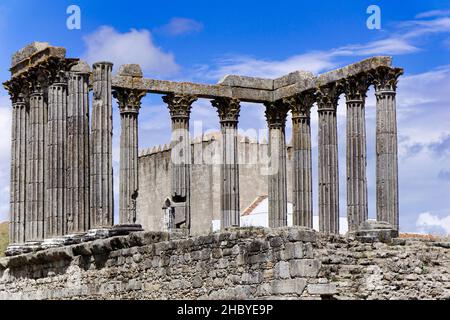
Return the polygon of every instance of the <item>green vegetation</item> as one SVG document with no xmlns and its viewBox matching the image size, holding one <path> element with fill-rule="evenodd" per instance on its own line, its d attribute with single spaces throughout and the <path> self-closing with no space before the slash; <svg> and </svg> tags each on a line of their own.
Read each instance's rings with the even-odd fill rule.
<svg viewBox="0 0 450 320">
<path fill-rule="evenodd" d="M 8 245 L 9 241 L 9 233 L 8 222 L 2 222 L 4 223 L 0 223 L 0 257 L 4 256 L 4 253 Z"/>
</svg>

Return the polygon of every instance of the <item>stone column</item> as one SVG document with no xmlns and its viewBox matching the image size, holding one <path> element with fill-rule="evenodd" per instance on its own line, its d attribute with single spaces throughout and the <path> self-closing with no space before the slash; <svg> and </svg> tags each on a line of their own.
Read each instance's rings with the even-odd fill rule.
<svg viewBox="0 0 450 320">
<path fill-rule="evenodd" d="M 146 95 L 146 91 L 127 89 L 116 89 L 113 94 L 117 101 L 119 106 L 121 118 L 120 158 L 120 186 L 119 209 L 120 224 L 136 224 L 136 200 L 138 196 L 138 117 L 141 104 L 141 99 Z"/>
<path fill-rule="evenodd" d="M 365 105 L 365 99 L 369 84 L 367 75 L 363 75 L 352 77 L 346 79 L 345 88 L 347 111 L 347 207 L 347 215 L 349 231 L 356 231 L 362 223 L 368 220 L 367 185 L 366 168 L 367 164 L 366 153 Z"/>
<path fill-rule="evenodd" d="M 66 168 L 67 134 L 67 79 L 65 74 L 62 70 L 58 75 L 53 84 L 48 88 L 48 129 L 46 145 L 46 151 L 47 155 L 46 162 L 46 199 L 45 222 L 45 238 L 62 236 L 66 234 L 67 225 L 65 208 Z"/>
<path fill-rule="evenodd" d="M 68 84 L 68 97 L 67 128 L 66 189 L 66 210 L 67 232 L 69 234 L 83 233 L 89 229 L 89 192 L 90 178 L 89 174 L 90 170 L 89 147 L 89 84 L 90 68 L 87 63 L 80 61 L 70 69 Z"/>
<path fill-rule="evenodd" d="M 310 228 L 313 228 L 312 171 L 311 140 L 310 111 L 315 101 L 315 97 L 313 92 L 306 92 L 296 96 L 285 100 L 285 103 L 289 105 L 292 113 L 292 120 L 293 126 L 292 130 L 293 150 L 293 171 L 294 175 L 293 182 L 293 224 Z"/>
<path fill-rule="evenodd" d="M 217 108 L 221 124 L 222 142 L 221 184 L 221 198 L 220 202 L 221 206 L 221 228 L 224 229 L 228 227 L 240 225 L 240 210 L 239 187 L 239 174 L 238 151 L 238 122 L 240 110 L 240 101 L 236 99 L 222 98 L 218 98 L 212 101 L 213 106 Z"/>
<path fill-rule="evenodd" d="M 317 94 L 319 131 L 318 142 L 318 151 L 319 165 L 318 169 L 319 189 L 319 228 L 321 232 L 335 234 L 339 234 L 339 184 L 338 161 L 338 153 L 337 124 L 336 113 L 340 91 L 339 85 L 334 83 L 318 88 Z"/>
<path fill-rule="evenodd" d="M 269 227 L 274 228 L 287 226 L 287 191 L 286 168 L 286 154 L 285 127 L 288 108 L 284 103 L 278 101 L 271 103 L 266 103 L 266 117 L 269 129 L 269 154 L 270 162 L 268 172 L 269 177 L 268 184 L 269 206 Z"/>
<path fill-rule="evenodd" d="M 163 97 L 163 101 L 168 105 L 172 121 L 171 151 L 172 167 L 172 181 L 171 185 L 172 195 L 172 199 L 175 204 L 179 204 L 175 209 L 175 225 L 181 225 L 184 223 L 189 230 L 191 225 L 190 204 L 190 180 L 191 152 L 189 134 L 189 121 L 192 104 L 198 99 L 192 95 L 170 94 Z"/>
<path fill-rule="evenodd" d="M 113 176 L 112 159 L 112 77 L 111 75 L 113 64 L 108 62 L 101 62 L 93 64 L 93 102 L 90 144 L 91 152 L 91 166 L 90 174 L 91 178 L 90 187 L 90 228 L 95 229 L 112 227 L 114 223 Z"/>
<path fill-rule="evenodd" d="M 396 106 L 396 90 L 399 76 L 403 74 L 403 70 L 383 67 L 373 72 L 373 81 L 375 86 L 377 102 L 376 151 L 377 155 L 376 178 L 377 219 L 377 220 L 390 223 L 397 231 L 399 227 L 399 211 L 398 188 L 398 164 Z"/>
<path fill-rule="evenodd" d="M 9 92 L 12 102 L 12 126 L 11 131 L 12 135 L 11 144 L 11 155 L 10 212 L 9 239 L 10 245 L 15 244 L 21 244 L 25 242 L 25 213 L 26 169 L 27 165 L 26 161 L 27 147 L 27 130 L 29 118 L 28 119 L 26 81 L 21 81 L 13 80 L 5 84 L 5 87 Z"/>
<path fill-rule="evenodd" d="M 30 96 L 29 123 L 28 134 L 27 170 L 26 174 L 27 178 L 26 202 L 25 233 L 25 241 L 30 242 L 39 242 L 44 240 L 44 220 L 45 198 L 45 166 L 46 154 L 45 156 L 46 143 L 45 139 L 47 132 L 47 99 L 46 95 L 47 89 L 46 79 L 48 79 L 48 75 L 41 69 L 31 70 L 30 74 L 32 86 L 32 92 Z"/>
</svg>

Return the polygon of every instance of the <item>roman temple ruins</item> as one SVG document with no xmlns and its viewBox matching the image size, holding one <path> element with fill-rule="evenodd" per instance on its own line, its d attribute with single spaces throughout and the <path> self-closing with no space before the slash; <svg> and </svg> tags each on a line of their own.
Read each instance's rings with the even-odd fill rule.
<svg viewBox="0 0 450 320">
<path fill-rule="evenodd" d="M 240 165 L 239 156 L 243 145 L 238 136 L 239 116 L 242 102 L 260 103 L 265 109 L 268 129 L 268 141 L 265 147 L 259 144 L 248 154 L 265 154 L 269 160 L 267 174 L 254 180 L 266 185 L 269 206 L 268 225 L 272 228 L 287 226 L 288 197 L 293 201 L 293 225 L 312 228 L 313 211 L 312 194 L 317 191 L 319 204 L 319 230 L 326 235 L 339 233 L 339 188 L 337 122 L 336 113 L 340 96 L 345 95 L 347 110 L 347 148 L 346 152 L 347 198 L 347 212 L 349 232 L 358 232 L 368 219 L 366 156 L 365 100 L 370 85 L 376 90 L 376 220 L 386 228 L 398 232 L 399 220 L 397 153 L 396 99 L 397 82 L 404 70 L 393 66 L 391 57 L 374 57 L 319 75 L 299 70 L 274 80 L 233 75 L 226 76 L 217 84 L 182 83 L 144 78 L 139 65 L 120 65 L 113 76 L 113 63 L 97 62 L 91 66 L 79 59 L 67 58 L 65 49 L 36 41 L 13 55 L 11 68 L 11 79 L 3 84 L 12 100 L 12 132 L 10 242 L 7 254 L 12 255 L 136 231 L 164 228 L 171 232 L 210 233 L 213 207 L 211 197 L 215 194 L 221 229 L 240 226 L 241 213 L 257 195 L 248 192 L 252 187 L 248 180 L 254 171 Z M 209 174 L 205 166 L 195 168 L 196 143 L 190 140 L 189 130 L 191 109 L 197 99 L 208 99 L 217 111 L 221 129 L 216 141 L 219 158 L 216 175 L 220 177 L 218 185 L 201 189 Z M 149 94 L 159 94 L 166 105 L 172 121 L 171 145 L 159 149 L 149 166 L 151 153 L 139 152 L 138 121 L 142 98 Z M 117 101 L 120 114 L 121 131 L 120 140 L 119 224 L 114 223 L 112 148 L 113 98 Z M 311 153 L 311 113 L 318 111 L 318 163 L 313 163 Z M 286 119 L 290 111 L 292 115 L 292 146 L 287 147 L 285 133 Z M 312 166 L 318 166 L 318 180 L 315 188 L 312 177 Z M 162 167 L 167 177 L 162 187 L 158 172 Z M 164 217 L 164 225 L 149 221 L 162 220 L 154 217 Z M 152 194 L 158 192 L 158 200 Z"/>
</svg>

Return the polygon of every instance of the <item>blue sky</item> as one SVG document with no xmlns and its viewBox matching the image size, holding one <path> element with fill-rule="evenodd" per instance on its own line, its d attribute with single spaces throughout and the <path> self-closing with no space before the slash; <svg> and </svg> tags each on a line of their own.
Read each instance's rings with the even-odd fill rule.
<svg viewBox="0 0 450 320">
<path fill-rule="evenodd" d="M 266 77 L 276 77 L 299 69 L 320 73 L 375 55 L 390 55 L 394 57 L 394 65 L 405 68 L 405 75 L 400 80 L 398 92 L 398 120 L 401 230 L 415 232 L 450 233 L 450 53 L 450 1 L 427 0 L 423 1 L 296 1 L 263 2 L 259 1 L 104 1 L 21 0 L 0 2 L 0 80 L 7 80 L 11 54 L 32 41 L 47 41 L 53 45 L 67 47 L 69 57 L 80 57 L 91 63 L 104 59 L 113 61 L 117 67 L 124 63 L 140 63 L 146 76 L 151 78 L 215 83 L 223 76 L 230 73 Z M 159 96 L 153 95 L 144 99 L 140 120 L 140 147 L 145 148 L 168 142 L 171 122 Z M 6 136 L 0 140 L 0 220 L 7 220 L 9 205 L 9 159 L 10 103 L 5 91 L 0 88 L 0 129 Z M 370 215 L 375 217 L 375 177 L 374 148 L 375 100 L 372 89 L 368 94 L 367 107 L 368 171 Z M 338 113 L 340 152 L 341 214 L 345 215 L 345 101 L 342 96 Z M 193 122 L 202 124 L 203 130 L 218 130 L 217 115 L 206 100 L 194 104 Z M 246 103 L 241 114 L 241 129 L 265 129 L 263 107 Z M 366 27 L 367 7 L 374 4 L 381 8 L 382 29 L 370 30 Z M 74 4 L 81 8 L 81 30 L 66 29 L 67 7 Z M 114 124 L 114 160 L 117 173 L 119 125 L 116 113 Z M 313 111 L 313 161 L 317 162 L 317 117 Z"/>
</svg>

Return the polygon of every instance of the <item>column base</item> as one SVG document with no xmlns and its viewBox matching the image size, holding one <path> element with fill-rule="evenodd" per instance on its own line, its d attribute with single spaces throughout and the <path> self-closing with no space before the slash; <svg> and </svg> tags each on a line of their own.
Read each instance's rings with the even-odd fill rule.
<svg viewBox="0 0 450 320">
<path fill-rule="evenodd" d="M 42 250 L 42 245 L 41 247 L 42 242 L 37 241 L 35 242 L 27 242 L 23 244 L 12 244 L 8 246 L 5 252 L 5 256 L 9 257 L 11 256 L 15 256 L 29 253 L 36 252 Z"/>
<path fill-rule="evenodd" d="M 81 234 L 74 234 L 58 237 L 47 239 L 45 239 L 41 246 L 43 248 L 41 249 L 46 249 L 65 246 L 81 243 L 84 236 L 85 236 L 85 232 Z"/>
<path fill-rule="evenodd" d="M 357 231 L 349 232 L 349 237 L 353 237 L 357 240 L 366 243 L 382 242 L 387 243 L 392 243 L 393 239 L 398 237 L 399 233 L 393 226 L 386 222 L 380 221 L 371 220 L 367 220 L 360 225 Z"/>
<path fill-rule="evenodd" d="M 140 232 L 144 231 L 144 230 L 140 224 L 120 224 L 112 227 L 109 231 L 110 236 L 122 236 L 127 235 L 133 232 Z"/>
</svg>

